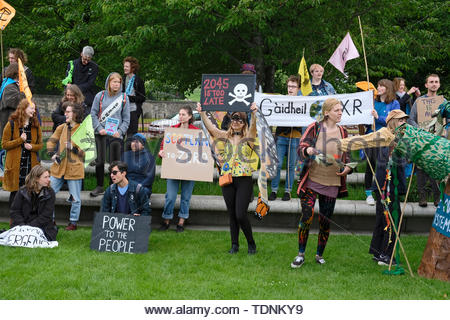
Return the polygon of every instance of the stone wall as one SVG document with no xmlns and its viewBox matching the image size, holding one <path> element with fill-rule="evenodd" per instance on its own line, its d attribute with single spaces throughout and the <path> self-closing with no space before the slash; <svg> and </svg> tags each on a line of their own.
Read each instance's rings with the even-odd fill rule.
<svg viewBox="0 0 450 320">
<path fill-rule="evenodd" d="M 154 118 L 158 119 L 167 117 L 174 114 L 178 112 L 181 106 L 189 105 L 194 109 L 196 105 L 196 102 L 188 101 L 158 101 L 146 100 L 143 105 L 144 118 Z M 33 97 L 42 116 L 46 117 L 46 116 L 50 117 L 53 110 L 55 110 L 57 106 L 61 99 L 61 96 L 51 95 L 34 95 Z"/>
</svg>

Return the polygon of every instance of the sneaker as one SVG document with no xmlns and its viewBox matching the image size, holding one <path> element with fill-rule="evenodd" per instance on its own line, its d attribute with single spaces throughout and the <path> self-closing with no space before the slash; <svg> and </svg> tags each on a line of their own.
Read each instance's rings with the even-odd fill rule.
<svg viewBox="0 0 450 320">
<path fill-rule="evenodd" d="M 168 223 L 163 222 L 162 224 L 161 222 L 161 225 L 158 230 L 161 231 L 165 231 L 169 229 L 170 224 Z"/>
<path fill-rule="evenodd" d="M 291 268 L 298 268 L 302 266 L 304 262 L 304 255 L 297 255 L 294 260 L 291 264 Z"/>
<path fill-rule="evenodd" d="M 375 205 L 375 201 L 372 195 L 369 195 L 366 199 L 366 203 L 370 206 L 374 206 Z"/>
<path fill-rule="evenodd" d="M 277 196 L 276 192 L 271 192 L 271 193 L 268 198 L 269 201 L 274 201 L 277 197 Z"/>
<path fill-rule="evenodd" d="M 67 227 L 64 229 L 68 231 L 73 231 L 77 230 L 77 225 L 72 223 L 69 223 Z"/>
<path fill-rule="evenodd" d="M 324 261 L 323 257 L 316 255 L 315 258 L 316 262 L 321 265 L 325 264 L 325 259 Z"/>
<path fill-rule="evenodd" d="M 427 207 L 427 202 L 424 200 L 420 201 L 419 202 L 419 206 L 422 207 Z"/>
<path fill-rule="evenodd" d="M 383 266 L 389 266 L 390 261 L 391 257 L 386 255 L 380 254 L 379 258 L 378 265 Z M 395 258 L 394 258 L 392 262 L 392 265 L 396 265 L 397 264 Z"/>
<path fill-rule="evenodd" d="M 103 187 L 99 186 L 98 185 L 95 189 L 90 192 L 90 196 L 92 197 L 96 197 L 100 195 L 104 194 L 104 190 Z"/>
<path fill-rule="evenodd" d="M 232 245 L 231 249 L 227 252 L 230 254 L 234 254 L 238 253 L 239 249 L 239 246 L 235 245 Z"/>
<path fill-rule="evenodd" d="M 249 255 L 253 255 L 256 254 L 257 250 L 256 251 L 256 246 L 254 243 L 253 245 L 249 245 L 248 248 L 248 253 Z"/>
<path fill-rule="evenodd" d="M 282 198 L 282 201 L 289 201 L 291 198 L 291 196 L 289 192 L 285 192 Z"/>
<path fill-rule="evenodd" d="M 177 224 L 176 228 L 176 232 L 179 233 L 184 232 L 184 226 L 182 225 Z"/>
</svg>

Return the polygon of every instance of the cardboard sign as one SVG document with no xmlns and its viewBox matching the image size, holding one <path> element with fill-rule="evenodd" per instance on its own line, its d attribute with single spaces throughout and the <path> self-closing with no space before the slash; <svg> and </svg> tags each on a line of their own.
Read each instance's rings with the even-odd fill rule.
<svg viewBox="0 0 450 320">
<path fill-rule="evenodd" d="M 444 193 L 444 197 L 440 202 L 437 208 L 434 218 L 432 226 L 436 231 L 446 236 L 446 237 L 450 237 L 450 192 L 448 193 Z"/>
<path fill-rule="evenodd" d="M 425 128 L 429 123 L 432 119 L 432 115 L 435 110 L 444 102 L 444 96 L 437 96 L 435 97 L 423 97 L 416 100 L 417 112 L 417 122 L 421 128 Z"/>
<path fill-rule="evenodd" d="M 161 178 L 170 179 L 202 181 L 213 182 L 213 160 L 210 149 L 208 140 L 203 134 L 202 130 L 174 128 L 170 127 L 165 130 L 163 139 L 164 143 L 163 149 L 165 154 L 162 160 L 161 173 Z"/>
<path fill-rule="evenodd" d="M 340 125 L 373 124 L 373 117 L 371 113 L 373 108 L 373 93 L 369 91 L 355 93 L 320 96 L 300 96 L 274 95 L 259 93 L 255 93 L 255 102 L 270 126 L 301 127 L 305 127 L 317 120 L 322 111 L 323 102 L 329 98 L 335 98 L 342 102 L 343 108 L 343 112 Z"/>
<path fill-rule="evenodd" d="M 256 82 L 256 75 L 238 74 L 202 74 L 201 101 L 200 99 L 203 111 L 231 111 L 229 112 L 241 111 L 246 112 L 250 110 L 250 104 L 254 101 L 254 97 Z"/>
<path fill-rule="evenodd" d="M 148 251 L 148 241 L 151 229 L 150 231 L 151 216 L 137 216 L 118 213 L 106 213 L 96 212 L 92 229 L 92 233 L 90 247 L 93 250 L 104 252 L 138 253 L 144 253 Z"/>
<path fill-rule="evenodd" d="M 8 24 L 15 15 L 16 11 L 13 7 L 4 1 L 0 0 L 0 30 L 4 30 Z"/>
</svg>

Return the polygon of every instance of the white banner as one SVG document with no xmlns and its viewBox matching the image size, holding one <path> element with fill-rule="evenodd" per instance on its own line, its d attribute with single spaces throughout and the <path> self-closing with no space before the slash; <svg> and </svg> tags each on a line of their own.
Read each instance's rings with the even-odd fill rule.
<svg viewBox="0 0 450 320">
<path fill-rule="evenodd" d="M 21 247 L 36 248 L 51 248 L 59 246 L 57 241 L 48 241 L 43 232 L 40 228 L 23 225 L 24 226 L 17 226 L 4 232 L 0 234 L 0 245 L 7 246 Z"/>
<path fill-rule="evenodd" d="M 371 114 L 374 107 L 373 96 L 373 91 L 365 91 L 356 93 L 331 95 L 325 96 L 302 96 L 272 95 L 255 92 L 255 101 L 265 117 L 270 126 L 301 127 L 305 127 L 315 121 L 321 112 L 321 107 L 324 101 L 329 98 L 335 98 L 341 101 L 343 105 L 343 113 L 340 125 L 373 124 L 373 118 Z"/>
</svg>

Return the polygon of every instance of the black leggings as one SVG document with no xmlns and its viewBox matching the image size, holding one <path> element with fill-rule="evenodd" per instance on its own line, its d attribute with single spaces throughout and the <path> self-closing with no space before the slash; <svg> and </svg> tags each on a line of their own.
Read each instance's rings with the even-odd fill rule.
<svg viewBox="0 0 450 320">
<path fill-rule="evenodd" d="M 95 137 L 97 153 L 96 166 L 96 172 L 97 186 L 103 187 L 104 181 L 104 167 L 106 159 L 107 145 L 109 148 L 109 162 L 115 161 L 121 159 L 123 140 L 119 138 L 115 138 L 110 136 L 104 135 L 97 135 L 96 133 Z"/>
<path fill-rule="evenodd" d="M 251 247 L 255 246 L 255 242 L 253 238 L 251 225 L 248 216 L 248 208 L 252 192 L 253 192 L 253 184 L 251 176 L 246 176 L 244 177 L 233 177 L 233 182 L 229 185 L 222 187 L 222 191 L 229 215 L 231 242 L 233 246 L 239 246 L 239 228 L 241 228 L 247 240 L 249 246 Z"/>
</svg>

